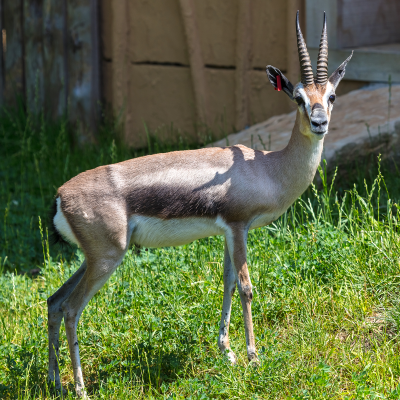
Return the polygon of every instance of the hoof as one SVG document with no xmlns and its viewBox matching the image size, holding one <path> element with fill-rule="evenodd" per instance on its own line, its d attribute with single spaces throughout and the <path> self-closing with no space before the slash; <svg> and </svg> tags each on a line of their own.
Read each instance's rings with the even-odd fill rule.
<svg viewBox="0 0 400 400">
<path fill-rule="evenodd" d="M 260 361 L 257 356 L 254 356 L 253 358 L 249 360 L 249 365 L 255 368 L 258 368 L 260 365 Z"/>
<path fill-rule="evenodd" d="M 260 364 L 260 362 L 257 356 L 255 349 L 250 349 L 252 350 L 248 351 L 248 359 L 251 365 L 255 366 L 259 366 Z"/>
<path fill-rule="evenodd" d="M 81 399 L 88 400 L 90 399 L 86 392 L 86 391 L 83 387 L 82 389 L 80 388 L 78 389 L 77 387 L 76 392 L 77 396 Z"/>
<path fill-rule="evenodd" d="M 61 394 L 64 396 L 65 395 L 68 393 L 67 389 L 66 389 L 62 386 L 60 382 L 54 382 L 54 380 L 48 379 L 48 385 L 50 389 L 55 391 L 56 393 Z"/>
<path fill-rule="evenodd" d="M 229 360 L 231 364 L 232 365 L 236 365 L 237 361 L 237 360 L 236 356 L 232 350 L 228 349 L 225 351 L 225 355 Z"/>
</svg>

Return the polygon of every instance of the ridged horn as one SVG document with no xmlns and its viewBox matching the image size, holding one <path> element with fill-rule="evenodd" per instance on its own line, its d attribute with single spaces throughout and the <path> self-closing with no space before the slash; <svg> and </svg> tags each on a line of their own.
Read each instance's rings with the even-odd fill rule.
<svg viewBox="0 0 400 400">
<path fill-rule="evenodd" d="M 297 11 L 296 20 L 296 26 L 297 42 L 299 58 L 301 71 L 301 82 L 305 85 L 311 85 L 314 81 L 312 67 L 310 58 L 309 54 L 307 50 L 306 44 L 300 28 L 299 19 L 299 11 Z"/>
<path fill-rule="evenodd" d="M 328 78 L 328 41 L 327 37 L 326 18 L 325 11 L 324 14 L 324 21 L 322 33 L 320 42 L 317 62 L 316 83 L 323 85 L 327 84 Z"/>
</svg>

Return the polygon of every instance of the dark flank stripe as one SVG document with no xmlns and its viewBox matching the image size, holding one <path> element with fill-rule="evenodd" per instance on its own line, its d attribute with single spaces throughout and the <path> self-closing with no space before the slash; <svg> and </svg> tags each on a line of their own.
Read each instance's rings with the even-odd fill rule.
<svg viewBox="0 0 400 400">
<path fill-rule="evenodd" d="M 226 209 L 226 198 L 218 194 L 213 190 L 207 191 L 207 188 L 203 186 L 192 190 L 182 187 L 174 187 L 170 185 L 162 185 L 158 184 L 153 186 L 136 188 L 133 193 L 127 195 L 128 214 L 141 214 L 166 219 L 192 217 L 215 217 Z"/>
</svg>

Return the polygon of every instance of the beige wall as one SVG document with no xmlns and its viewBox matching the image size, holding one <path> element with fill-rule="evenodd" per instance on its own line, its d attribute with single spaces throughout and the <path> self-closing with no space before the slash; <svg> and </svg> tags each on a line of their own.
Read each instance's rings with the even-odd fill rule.
<svg viewBox="0 0 400 400">
<path fill-rule="evenodd" d="M 144 122 L 153 131 L 160 126 L 173 124 L 176 128 L 189 133 L 194 140 L 201 140 L 202 130 L 198 131 L 201 122 L 200 113 L 218 138 L 249 125 L 266 119 L 273 115 L 288 112 L 291 107 L 285 95 L 274 91 L 267 79 L 264 69 L 268 63 L 282 69 L 291 79 L 299 77 L 294 24 L 296 10 L 304 8 L 301 0 L 283 0 L 279 2 L 269 0 L 194 0 L 104 0 L 102 8 L 103 73 L 103 96 L 117 115 L 122 110 L 126 142 L 135 146 L 145 146 Z M 186 24 L 188 20 L 196 26 L 194 40 L 190 42 Z M 181 7 L 183 3 L 192 12 L 185 21 Z M 200 76 L 200 85 L 192 76 Z M 193 59 L 201 60 L 197 65 L 193 65 Z M 248 20 L 241 17 L 247 12 Z"/>
<path fill-rule="evenodd" d="M 338 46 L 344 48 L 352 48 L 362 46 L 367 46 L 400 42 L 400 26 L 399 22 L 400 12 L 400 0 L 338 0 Z"/>
</svg>

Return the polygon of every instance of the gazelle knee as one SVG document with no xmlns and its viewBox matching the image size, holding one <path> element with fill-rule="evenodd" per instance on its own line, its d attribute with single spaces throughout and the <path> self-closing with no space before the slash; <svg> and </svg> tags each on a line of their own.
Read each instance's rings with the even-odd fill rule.
<svg viewBox="0 0 400 400">
<path fill-rule="evenodd" d="M 246 285 L 239 285 L 239 290 L 241 297 L 244 297 L 247 302 L 251 303 L 253 298 L 253 295 L 251 283 Z"/>
<path fill-rule="evenodd" d="M 220 330 L 218 340 L 218 346 L 222 353 L 223 352 L 230 348 L 229 339 L 227 328 L 228 327 L 223 327 L 225 328 L 220 328 Z"/>
<path fill-rule="evenodd" d="M 49 322 L 55 322 L 61 320 L 63 316 L 63 311 L 59 302 L 55 296 L 51 296 L 47 299 L 48 313 L 48 318 Z"/>
<path fill-rule="evenodd" d="M 62 313 L 62 310 L 56 296 L 54 294 L 47 299 L 47 304 L 49 313 L 55 313 L 53 314 Z"/>
<path fill-rule="evenodd" d="M 225 291 L 226 289 L 228 290 L 233 294 L 235 290 L 236 286 L 236 278 L 232 271 L 229 271 L 229 273 L 224 273 L 224 278 L 223 276 Z"/>
<path fill-rule="evenodd" d="M 232 279 L 234 280 L 225 281 L 224 283 L 225 289 L 223 290 L 228 291 L 229 291 L 232 297 L 234 295 L 236 287 L 236 279 Z"/>
<path fill-rule="evenodd" d="M 64 321 L 66 328 L 73 328 L 77 325 L 78 319 L 78 312 L 71 307 L 69 305 L 66 301 L 61 306 L 64 317 Z"/>
</svg>

